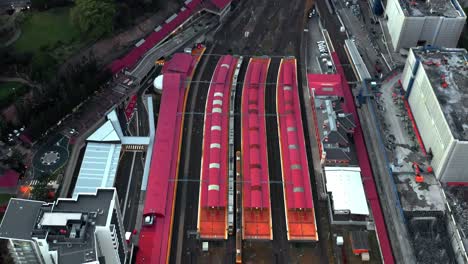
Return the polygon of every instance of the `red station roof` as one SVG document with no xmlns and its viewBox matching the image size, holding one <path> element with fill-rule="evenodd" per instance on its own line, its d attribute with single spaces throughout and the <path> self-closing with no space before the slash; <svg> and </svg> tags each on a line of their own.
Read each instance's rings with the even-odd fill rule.
<svg viewBox="0 0 468 264">
<path fill-rule="evenodd" d="M 285 193 L 286 208 L 288 231 L 288 238 L 291 240 L 318 240 L 311 185 L 304 140 L 304 134 L 303 130 L 297 84 L 296 59 L 283 59 L 281 63 L 277 89 L 277 102 L 279 134 L 283 178 Z"/>
<path fill-rule="evenodd" d="M 173 58 L 163 65 L 162 73 L 166 72 L 183 73 L 181 74 L 187 75 L 191 70 L 191 66 L 193 59 L 193 58 L 190 54 L 184 53 L 177 53 L 172 57 Z"/>
<path fill-rule="evenodd" d="M 309 84 L 309 89 L 314 90 L 314 94 L 318 96 L 323 96 L 336 95 L 344 98 L 342 83 L 342 79 L 341 75 L 337 74 L 307 74 L 308 86 Z"/>
<path fill-rule="evenodd" d="M 144 216 L 150 215 L 154 215 L 154 224 L 150 226 L 142 226 L 140 233 L 139 249 L 136 260 L 136 264 L 147 263 L 166 263 L 168 259 L 169 255 L 174 204 L 175 198 L 175 183 L 174 179 L 177 179 L 178 165 L 180 150 L 180 138 L 183 121 L 183 116 L 177 114 L 184 111 L 186 93 L 185 80 L 192 76 L 195 67 L 204 48 L 200 52 L 196 51 L 194 56 L 191 61 L 185 60 L 174 63 L 186 69 L 187 62 L 192 70 L 186 74 L 175 73 L 168 70 L 164 73 L 163 86 L 163 90 L 157 127 L 145 200 L 144 212 Z M 173 60 L 178 60 L 181 56 L 174 56 Z"/>
<path fill-rule="evenodd" d="M 232 0 L 211 0 L 211 1 L 217 8 L 222 9 L 226 7 Z"/>
<path fill-rule="evenodd" d="M 172 202 L 174 199 L 174 181 L 169 181 L 176 177 L 178 154 L 180 126 L 180 116 L 177 115 L 180 99 L 184 97 L 181 75 L 173 73 L 168 73 L 164 75 L 163 84 L 164 89 L 161 101 L 159 117 L 155 139 L 148 184 L 145 201 L 144 215 L 151 214 L 155 214 L 155 223 L 151 226 L 142 226 L 140 233 L 139 249 L 136 263 L 166 263 L 167 253 L 170 241 L 169 234 L 171 227 Z"/>
<path fill-rule="evenodd" d="M 245 77 L 242 98 L 242 166 L 243 187 L 242 189 L 243 199 L 243 215 L 244 227 L 243 229 L 244 239 L 272 239 L 271 224 L 269 179 L 267 155 L 265 109 L 265 83 L 270 60 L 269 58 L 252 58 L 249 63 Z"/>
<path fill-rule="evenodd" d="M 237 59 L 229 55 L 220 58 L 216 67 L 209 90 L 206 104 L 204 126 L 203 154 L 202 161 L 199 209 L 199 222 L 200 236 L 203 238 L 210 238 L 225 239 L 227 235 L 226 230 L 227 220 L 226 216 L 227 198 L 228 153 L 229 117 L 230 93 L 230 89 L 232 82 L 232 77 L 237 63 Z"/>
<path fill-rule="evenodd" d="M 385 263 L 394 263 L 394 260 L 382 211 L 374 180 L 364 139 L 362 129 L 360 125 L 359 118 L 355 107 L 354 100 L 351 89 L 348 85 L 343 68 L 335 51 L 331 55 L 336 67 L 337 73 L 342 76 L 343 91 L 345 100 L 344 107 L 347 112 L 353 113 L 354 119 L 357 121 L 354 135 L 354 139 L 358 156 L 364 188 L 366 193 L 366 197 L 370 204 L 376 227 L 377 235 L 383 259 Z"/>
</svg>

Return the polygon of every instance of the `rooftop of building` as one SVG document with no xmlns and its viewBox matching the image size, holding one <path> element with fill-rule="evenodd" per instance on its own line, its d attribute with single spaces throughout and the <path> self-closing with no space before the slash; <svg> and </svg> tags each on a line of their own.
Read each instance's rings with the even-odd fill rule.
<svg viewBox="0 0 468 264">
<path fill-rule="evenodd" d="M 63 263 L 78 264 L 97 260 L 99 253 L 96 248 L 95 243 L 95 234 L 96 226 L 106 226 L 111 218 L 112 210 L 111 205 L 115 195 L 115 189 L 98 189 L 95 194 L 80 194 L 74 199 L 59 199 L 53 204 L 49 204 L 40 201 L 17 199 L 12 199 L 9 204 L 0 227 L 0 237 L 13 239 L 32 240 L 31 238 L 46 239 L 49 245 L 49 250 L 58 252 L 58 257 L 59 263 Z"/>
<path fill-rule="evenodd" d="M 452 131 L 454 137 L 459 140 L 468 141 L 468 52 L 464 49 L 447 49 L 427 50 L 421 48 L 413 50 L 420 60 L 431 83 L 440 105 L 444 113 L 446 119 Z"/>
<path fill-rule="evenodd" d="M 414 16 L 420 17 L 424 16 L 457 17 L 464 16 L 463 11 L 459 10 L 453 3 L 453 1 L 449 0 L 399 0 L 402 8 L 406 16 Z"/>
<path fill-rule="evenodd" d="M 344 160 L 348 161 L 350 165 L 357 165 L 358 161 L 352 141 L 349 138 L 348 132 L 353 131 L 355 127 L 354 119 L 352 115 L 343 111 L 342 106 L 341 98 L 336 96 L 317 96 L 315 98 L 315 102 L 317 122 L 318 129 L 321 137 L 321 141 L 323 146 L 323 150 L 326 154 L 326 160 Z"/>
<path fill-rule="evenodd" d="M 365 194 L 359 167 L 325 167 L 325 174 L 327 191 L 332 193 L 333 209 L 338 211 L 343 210 L 349 210 L 351 214 L 365 215 L 369 215 L 369 211 Z"/>
<path fill-rule="evenodd" d="M 408 212 L 427 211 L 445 211 L 445 200 L 442 194 L 442 190 L 434 175 L 424 174 L 424 183 L 418 183 L 416 182 L 414 173 L 402 173 L 397 175 L 397 180 L 396 182 L 397 188 L 400 194 L 401 203 L 403 210 Z"/>
<path fill-rule="evenodd" d="M 97 213 L 97 215 L 93 221 L 98 226 L 105 226 L 108 220 L 109 214 L 110 206 L 115 194 L 113 187 L 109 189 L 98 189 L 95 194 L 80 194 L 74 199 L 58 199 L 55 204 L 53 212 L 90 212 Z"/>
<path fill-rule="evenodd" d="M 35 226 L 42 212 L 48 212 L 52 210 L 52 205 L 41 201 L 37 201 L 20 199 L 12 198 L 9 203 L 2 221 L 0 225 L 0 237 L 5 238 L 13 238 L 17 239 L 30 240 Z"/>
</svg>

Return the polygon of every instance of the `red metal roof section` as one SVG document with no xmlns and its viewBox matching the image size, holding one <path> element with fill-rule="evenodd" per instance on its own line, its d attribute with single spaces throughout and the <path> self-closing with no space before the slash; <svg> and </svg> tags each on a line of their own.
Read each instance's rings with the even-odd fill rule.
<svg viewBox="0 0 468 264">
<path fill-rule="evenodd" d="M 354 98 L 350 88 L 347 83 L 345 74 L 336 52 L 332 52 L 331 55 L 336 67 L 337 73 L 341 75 L 343 80 L 343 91 L 345 100 L 344 105 L 344 109 L 348 112 L 352 113 L 356 121 L 356 126 L 354 135 L 354 139 L 358 155 L 359 163 L 361 170 L 361 174 L 367 199 L 369 201 L 374 219 L 378 239 L 383 259 L 385 263 L 394 263 L 394 260 L 383 215 L 372 172 L 368 155 L 366 148 L 362 130 L 354 102 Z"/>
<path fill-rule="evenodd" d="M 191 69 L 190 69 L 193 59 L 193 58 L 190 54 L 184 53 L 176 53 L 171 60 L 164 64 L 162 71 L 163 73 L 166 72 L 172 72 L 185 74 L 189 73 Z"/>
<path fill-rule="evenodd" d="M 140 233 L 139 249 L 137 257 L 137 263 L 165 263 L 170 240 L 172 205 L 174 190 L 174 181 L 169 181 L 176 177 L 177 158 L 178 153 L 177 149 L 179 145 L 178 138 L 178 133 L 180 133 L 180 118 L 177 114 L 180 99 L 183 98 L 184 90 L 180 74 L 172 73 L 168 73 L 164 75 L 163 85 L 164 89 L 161 101 L 159 117 L 155 139 L 148 184 L 145 201 L 144 215 L 151 214 L 155 214 L 155 223 L 150 227 L 142 226 Z"/>
<path fill-rule="evenodd" d="M 335 96 L 344 97 L 343 91 L 342 80 L 341 75 L 337 74 L 307 74 L 308 86 L 310 90 L 310 94 L 317 96 Z M 322 157 L 323 150 L 322 146 L 322 142 L 318 126 L 315 126 L 315 134 L 319 150 L 319 156 Z M 313 95 L 310 100 L 312 107 L 312 109 L 316 109 Z M 316 113 L 317 112 L 313 111 L 313 118 L 316 125 L 318 123 Z"/>
<path fill-rule="evenodd" d="M 189 79 L 193 74 L 194 69 L 205 49 L 194 50 L 191 65 L 192 71 L 187 74 L 174 73 L 169 71 L 164 73 L 163 86 L 163 95 L 162 95 L 153 151 L 144 208 L 144 216 L 149 215 L 154 215 L 154 224 L 150 226 L 142 226 L 140 233 L 140 237 L 139 248 L 136 259 L 136 264 L 147 263 L 164 263 L 168 262 L 172 229 L 173 215 L 176 187 L 176 182 L 178 175 L 178 162 L 180 154 L 180 148 L 183 124 L 183 115 L 177 115 L 185 110 L 186 98 L 187 93 L 190 83 L 185 84 L 185 80 Z"/>
<path fill-rule="evenodd" d="M 144 215 L 153 213 L 159 216 L 164 217 L 166 213 L 166 205 L 169 180 L 175 177 L 173 173 L 176 166 L 176 161 L 170 158 L 174 157 L 175 149 L 178 144 L 176 135 L 178 130 L 177 125 L 181 121 L 177 119 L 177 114 L 180 98 L 184 93 L 184 88 L 182 85 L 182 75 L 175 73 L 165 73 L 163 81 L 164 92 L 162 96 L 158 122 L 155 136 L 154 151 L 152 158 L 144 211 Z"/>
<path fill-rule="evenodd" d="M 288 240 L 311 241 L 317 241 L 318 239 L 311 185 L 304 140 L 304 136 L 298 92 L 296 65 L 296 59 L 282 59 L 280 67 L 277 85 L 277 115 L 281 155 L 283 185 L 285 197 L 285 205 L 288 234 Z"/>
<path fill-rule="evenodd" d="M 0 187 L 3 188 L 9 188 L 16 187 L 18 183 L 19 175 L 21 175 L 17 172 L 11 169 L 7 169 L 1 172 L 0 173 Z"/>
<path fill-rule="evenodd" d="M 236 67 L 237 58 L 228 55 L 220 58 L 214 72 L 208 93 L 205 110 L 203 152 L 202 157 L 199 207 L 198 227 L 201 238 L 208 239 L 227 239 L 227 196 L 228 152 L 229 118 L 230 94 L 233 74 Z"/>
<path fill-rule="evenodd" d="M 342 79 L 341 75 L 337 74 L 307 74 L 307 78 L 309 87 L 309 89 L 314 90 L 314 94 L 318 96 L 325 96 L 336 95 L 344 98 L 343 92 Z"/>
<path fill-rule="evenodd" d="M 217 8 L 222 9 L 226 7 L 232 0 L 211 0 L 211 1 Z"/>
<path fill-rule="evenodd" d="M 145 53 L 169 35 L 194 14 L 198 9 L 198 7 L 202 0 L 193 0 L 185 6 L 185 10 L 181 9 L 176 18 L 175 18 L 169 22 L 162 25 L 160 30 L 152 33 L 146 37 L 145 42 L 140 46 L 133 49 L 123 57 L 112 62 L 110 68 L 112 73 L 116 73 L 125 68 L 129 69 L 134 67 L 138 60 L 143 57 Z"/>
<path fill-rule="evenodd" d="M 242 188 L 243 200 L 243 239 L 272 239 L 271 214 L 269 180 L 266 139 L 265 100 L 265 84 L 270 61 L 270 58 L 252 58 L 249 62 L 244 82 L 242 97 L 242 167 L 243 186 Z"/>
</svg>

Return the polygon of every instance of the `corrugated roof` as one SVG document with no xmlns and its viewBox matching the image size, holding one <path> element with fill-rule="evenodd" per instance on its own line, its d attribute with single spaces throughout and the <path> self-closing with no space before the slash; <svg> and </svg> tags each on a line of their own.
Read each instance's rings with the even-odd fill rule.
<svg viewBox="0 0 468 264">
<path fill-rule="evenodd" d="M 0 187 L 7 188 L 16 187 L 18 182 L 19 175 L 20 174 L 15 171 L 11 169 L 6 169 L 8 170 L 0 171 Z"/>
<path fill-rule="evenodd" d="M 307 74 L 307 77 L 309 89 L 314 89 L 315 95 L 322 96 L 330 95 L 331 96 L 343 96 L 342 77 L 338 74 Z"/>
<path fill-rule="evenodd" d="M 352 214 L 365 215 L 369 215 L 369 211 L 362 181 L 359 167 L 325 167 L 326 183 L 327 191 L 332 193 L 333 207 L 334 210 L 349 210 Z"/>
<path fill-rule="evenodd" d="M 217 8 L 222 9 L 226 7 L 232 0 L 211 0 L 211 1 Z"/>
<path fill-rule="evenodd" d="M 115 129 L 111 121 L 109 120 L 105 123 L 92 134 L 87 138 L 87 141 L 106 142 L 116 142 L 120 141 L 120 138 Z"/>
<path fill-rule="evenodd" d="M 97 188 L 102 187 L 113 187 L 121 149 L 121 144 L 96 143 L 90 142 L 87 145 L 73 194 L 73 197 L 76 197 L 78 193 L 95 193 Z"/>
</svg>

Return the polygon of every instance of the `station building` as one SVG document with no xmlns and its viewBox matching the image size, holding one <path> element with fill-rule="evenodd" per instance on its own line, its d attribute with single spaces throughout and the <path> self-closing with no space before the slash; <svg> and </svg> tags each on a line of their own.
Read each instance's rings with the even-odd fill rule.
<svg viewBox="0 0 468 264">
<path fill-rule="evenodd" d="M 13 198 L 10 201 L 0 226 L 0 238 L 8 240 L 8 248 L 15 263 L 66 264 L 78 264 L 85 263 L 89 264 L 112 263 L 121 264 L 128 263 L 128 248 L 125 240 L 121 214 L 115 189 L 99 189 L 93 194 L 78 194 L 76 198 L 60 198 L 54 203 Z"/>
<path fill-rule="evenodd" d="M 431 160 L 430 162 L 436 176 L 441 182 L 452 183 L 463 182 L 468 184 L 468 59 L 468 55 L 466 49 L 443 49 L 411 48 L 401 79 L 401 83 L 415 122 L 419 131 L 424 148 Z"/>
<path fill-rule="evenodd" d="M 386 7 L 386 17 L 388 17 L 387 26 L 395 52 L 403 48 L 407 49 L 412 47 L 429 45 L 441 47 L 447 47 L 454 48 L 457 44 L 464 27 L 466 19 L 466 15 L 457 0 L 388 0 Z"/>
</svg>

